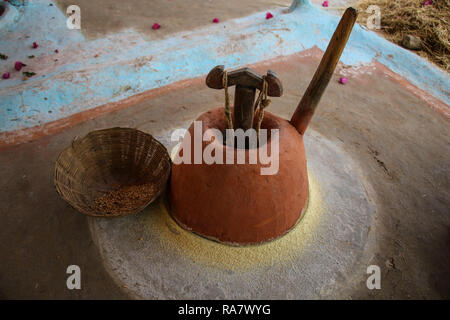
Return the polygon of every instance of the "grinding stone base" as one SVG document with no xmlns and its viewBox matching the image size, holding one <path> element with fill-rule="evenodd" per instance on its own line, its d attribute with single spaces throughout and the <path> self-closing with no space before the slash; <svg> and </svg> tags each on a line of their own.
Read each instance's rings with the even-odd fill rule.
<svg viewBox="0 0 450 320">
<path fill-rule="evenodd" d="M 166 210 L 162 200 L 153 204 L 140 214 L 119 219 L 108 220 L 91 218 L 90 223 L 92 235 L 100 249 L 106 268 L 117 283 L 137 298 L 160 299 L 310 299 L 339 297 L 340 289 L 355 281 L 365 285 L 365 279 L 352 279 L 355 268 L 368 268 L 358 264 L 368 242 L 371 222 L 376 209 L 365 190 L 372 190 L 365 181 L 356 163 L 336 144 L 329 141 L 310 129 L 305 137 L 310 183 L 310 196 L 309 205 L 304 217 L 288 234 L 272 242 L 257 246 L 233 247 L 205 239 L 183 229 L 176 224 Z"/>
<path fill-rule="evenodd" d="M 199 236 L 208 240 L 217 242 L 224 245 L 240 247 L 253 246 L 262 245 L 260 244 L 243 244 L 228 242 L 223 242 L 215 238 L 202 235 L 196 232 L 191 230 L 188 226 L 184 225 L 174 217 L 170 215 L 172 219 L 182 228 L 186 230 L 194 233 Z M 287 230 L 281 237 L 285 236 L 285 235 L 293 230 L 297 225 L 303 219 L 305 211 L 307 210 L 309 201 L 309 196 L 308 196 L 305 207 L 302 211 L 299 218 L 298 219 L 293 227 Z M 165 199 L 164 203 L 165 209 L 170 214 L 170 201 L 167 196 L 167 193 L 164 197 Z M 280 238 L 278 237 L 276 238 L 268 240 L 264 243 L 273 241 Z"/>
</svg>

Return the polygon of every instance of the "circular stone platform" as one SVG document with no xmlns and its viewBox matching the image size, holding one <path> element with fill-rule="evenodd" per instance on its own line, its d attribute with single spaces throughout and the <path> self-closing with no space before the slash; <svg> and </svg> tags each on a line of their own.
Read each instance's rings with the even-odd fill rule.
<svg viewBox="0 0 450 320">
<path fill-rule="evenodd" d="M 112 220 L 90 218 L 90 225 L 93 238 L 99 247 L 107 269 L 115 280 L 137 298 L 162 299 L 310 299 L 336 296 L 344 275 L 352 272 L 362 255 L 367 244 L 370 227 L 376 209 L 365 190 L 372 190 L 364 180 L 359 167 L 341 148 L 310 129 L 305 137 L 310 183 L 310 200 L 304 217 L 291 232 L 279 239 L 263 245 L 242 247 L 231 247 L 202 238 L 179 227 L 171 218 L 162 199 L 152 205 L 138 215 Z"/>
</svg>

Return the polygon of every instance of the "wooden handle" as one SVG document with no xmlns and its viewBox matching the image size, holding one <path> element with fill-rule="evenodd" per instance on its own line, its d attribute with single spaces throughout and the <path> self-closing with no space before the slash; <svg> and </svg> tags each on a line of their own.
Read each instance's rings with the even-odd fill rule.
<svg viewBox="0 0 450 320">
<path fill-rule="evenodd" d="M 248 68 L 242 68 L 227 73 L 227 87 L 236 86 L 235 92 L 234 109 L 234 130 L 241 129 L 245 131 L 252 128 L 254 116 L 254 106 L 256 89 L 262 90 L 264 81 L 267 83 L 267 96 L 280 97 L 283 93 L 283 87 L 275 72 L 269 70 L 264 78 L 256 72 Z M 211 88 L 216 89 L 223 89 L 223 78 L 225 70 L 223 65 L 219 65 L 212 69 L 208 74 L 206 78 L 206 85 Z"/>
<path fill-rule="evenodd" d="M 229 72 L 228 73 L 228 87 L 239 85 L 257 89 L 260 90 L 262 89 L 263 81 L 263 77 L 251 69 L 247 68 L 243 68 Z M 269 69 L 266 76 L 266 80 L 268 84 L 268 96 L 278 97 L 282 96 L 283 92 L 282 84 L 275 72 Z M 212 69 L 207 76 L 206 81 L 206 85 L 211 88 L 216 89 L 223 89 L 223 83 L 222 81 L 224 69 L 224 65 L 219 65 Z"/>
<path fill-rule="evenodd" d="M 245 131 L 253 127 L 254 109 L 254 105 L 255 95 L 256 89 L 254 88 L 237 85 L 235 90 L 234 109 L 234 130 L 241 129 Z"/>
<path fill-rule="evenodd" d="M 357 17 L 357 10 L 353 8 L 347 8 L 336 29 L 331 39 L 319 65 L 308 87 L 291 119 L 291 124 L 297 129 L 299 133 L 303 135 L 307 128 L 309 123 L 320 100 L 331 78 L 349 37 Z"/>
</svg>

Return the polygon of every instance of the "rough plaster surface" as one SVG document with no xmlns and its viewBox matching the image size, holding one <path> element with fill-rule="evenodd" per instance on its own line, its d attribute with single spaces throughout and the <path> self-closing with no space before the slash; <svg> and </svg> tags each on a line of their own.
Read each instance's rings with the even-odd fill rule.
<svg viewBox="0 0 450 320">
<path fill-rule="evenodd" d="M 212 18 L 218 18 L 222 22 L 232 19 L 246 16 L 252 13 L 266 10 L 276 7 L 288 7 L 292 0 L 254 0 L 250 1 L 234 0 L 221 1 L 207 0 L 154 0 L 150 1 L 136 0 L 121 1 L 113 0 L 55 0 L 63 12 L 70 5 L 77 5 L 81 8 L 83 17 L 83 32 L 87 38 L 101 38 L 110 34 L 119 32 L 126 29 L 133 29 L 153 40 L 161 39 L 177 32 L 189 30 L 212 24 Z M 152 26 L 157 21 L 162 27 L 158 30 L 152 30 Z M 132 15 L 133 19 L 123 19 Z"/>
<path fill-rule="evenodd" d="M 366 191 L 376 208 L 369 234 L 370 238 L 357 263 L 336 278 L 337 286 L 325 290 L 324 297 L 335 296 L 354 299 L 450 299 L 450 293 L 450 252 L 449 248 L 450 230 L 450 181 L 448 177 L 450 134 L 448 121 L 441 113 L 435 112 L 426 96 L 420 95 L 377 64 L 369 68 L 349 69 L 338 68 L 321 101 L 307 135 L 311 135 L 315 131 L 353 160 L 363 173 L 362 186 L 373 188 Z M 92 130 L 118 126 L 136 128 L 152 134 L 171 149 L 176 144 L 169 140 L 171 128 L 178 127 L 186 128 L 198 115 L 210 109 L 223 105 L 223 92 L 206 88 L 202 78 L 160 91 L 114 112 L 68 127 L 62 132 L 21 145 L 0 149 L 0 266 L 0 296 L 10 299 L 25 298 L 33 299 L 56 298 L 75 299 L 126 298 L 130 292 L 117 284 L 106 270 L 98 248 L 92 238 L 87 217 L 80 214 L 58 197 L 53 185 L 54 162 L 60 152 L 70 144 L 74 136 L 83 136 Z M 271 69 L 277 72 L 284 85 L 284 96 L 272 100 L 270 111 L 285 118 L 290 117 L 314 73 L 320 58 L 308 52 L 289 56 L 251 66 L 261 73 Z M 70 291 L 66 288 L 66 267 L 72 264 L 80 265 L 82 272 L 82 289 Z M 367 277 L 366 267 L 373 264 L 380 266 L 382 274 L 382 290 L 368 290 L 365 285 Z M 330 246 L 337 265 L 342 254 L 350 250 L 344 243 L 335 240 L 323 245 Z M 314 275 L 315 282 L 320 284 L 330 281 L 330 276 L 317 271 Z M 338 84 L 339 76 L 345 71 L 349 81 L 345 86 Z M 325 159 L 325 166 L 333 166 L 333 159 Z M 141 237 L 130 233 L 127 237 Z"/>
<path fill-rule="evenodd" d="M 11 79 L 0 81 L 0 144 L 12 144 L 33 139 L 35 134 L 55 133 L 70 116 L 75 118 L 81 113 L 93 112 L 96 107 L 115 102 L 180 81 L 206 75 L 214 65 L 223 64 L 229 69 L 300 52 L 315 47 L 324 51 L 340 17 L 330 14 L 306 0 L 295 0 L 298 5 L 294 11 L 288 13 L 280 7 L 273 10 L 274 18 L 266 20 L 264 11 L 226 21 L 220 24 L 210 24 L 198 29 L 174 33 L 155 41 L 132 29 L 125 29 L 99 39 L 86 39 L 82 31 L 66 29 L 66 16 L 56 5 L 50 6 L 48 0 L 35 0 L 22 10 L 11 27 L 0 30 L 2 45 L 1 52 L 9 56 L 9 60 L 0 60 L 1 72 L 11 71 Z M 449 82 L 447 74 L 418 56 L 384 39 L 356 24 L 340 61 L 351 67 L 358 67 L 378 61 L 405 78 L 417 87 L 448 103 Z M 22 73 L 14 71 L 12 61 L 21 60 L 27 64 L 26 71 L 34 71 L 36 75 L 24 81 Z M 89 6 L 94 13 L 97 1 L 91 1 Z M 32 41 L 36 41 L 41 45 L 36 49 L 31 48 Z M 103 20 L 94 19 L 96 24 L 103 25 Z M 125 16 L 123 21 L 133 20 Z M 36 56 L 29 60 L 28 55 Z"/>
<path fill-rule="evenodd" d="M 160 204 L 156 204 L 136 216 L 112 220 L 90 219 L 93 236 L 99 246 L 107 268 L 118 282 L 138 297 L 164 299 L 291 299 L 336 298 L 343 280 L 349 278 L 353 268 L 361 268 L 359 259 L 366 245 L 375 208 L 374 204 L 370 201 L 360 177 L 361 170 L 338 145 L 332 143 L 316 132 L 310 131 L 305 139 L 310 174 L 313 180 L 309 207 L 302 221 L 287 235 L 275 241 L 256 247 L 237 248 L 219 244 L 202 244 L 211 241 L 197 236 L 191 235 L 192 248 L 203 249 L 190 252 L 190 247 L 175 251 L 173 247 L 183 247 L 185 239 L 179 235 L 185 231 L 167 221 L 170 217 Z M 220 264 L 216 263 L 219 258 L 211 261 L 204 257 L 206 250 L 218 250 L 224 257 Z M 250 255 L 245 264 L 241 265 L 235 255 L 246 255 L 252 250 L 257 252 L 256 256 Z M 267 254 L 276 255 L 275 260 L 265 264 L 264 258 Z M 355 285 L 345 280 L 345 286 Z M 342 250 L 336 253 L 336 245 Z"/>
</svg>

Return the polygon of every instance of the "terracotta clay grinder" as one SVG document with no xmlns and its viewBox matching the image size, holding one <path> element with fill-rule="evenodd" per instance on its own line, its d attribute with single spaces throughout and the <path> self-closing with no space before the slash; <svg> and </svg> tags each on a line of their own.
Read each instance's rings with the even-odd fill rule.
<svg viewBox="0 0 450 320">
<path fill-rule="evenodd" d="M 283 235 L 293 228 L 305 212 L 308 199 L 308 178 L 303 135 L 318 103 L 331 77 L 347 41 L 356 19 L 356 10 L 350 7 L 344 14 L 331 40 L 319 66 L 307 90 L 303 96 L 290 122 L 266 111 L 260 128 L 279 130 L 279 146 L 278 171 L 272 175 L 261 175 L 261 168 L 268 167 L 258 159 L 257 164 L 249 164 L 248 158 L 252 152 L 258 152 L 258 148 L 266 147 L 269 151 L 273 150 L 271 136 L 268 137 L 266 145 L 244 150 L 246 157 L 245 164 L 237 164 L 237 149 L 228 150 L 234 157 L 234 164 L 194 164 L 194 156 L 192 151 L 190 163 L 173 164 L 172 169 L 170 193 L 171 215 L 182 227 L 205 237 L 225 243 L 237 245 L 257 244 L 275 239 Z M 254 126 L 254 99 L 256 89 L 262 90 L 263 81 L 267 81 L 269 96 L 281 96 L 282 92 L 281 84 L 274 73 L 269 72 L 264 78 L 251 70 L 245 68 L 228 73 L 228 86 L 235 85 L 234 129 L 241 128 L 245 130 Z M 227 126 L 223 108 L 217 108 L 203 114 L 196 120 L 202 123 L 202 134 L 212 127 L 223 132 Z M 223 88 L 222 78 L 224 73 L 223 66 L 218 66 L 209 73 L 206 82 L 209 87 L 217 89 Z M 178 155 L 182 156 L 184 146 L 190 143 L 193 150 L 194 142 L 194 123 L 186 135 Z M 224 157 L 229 146 L 219 140 L 202 142 L 202 153 L 210 143 L 222 149 Z"/>
<path fill-rule="evenodd" d="M 241 245 L 265 242 L 283 235 L 295 225 L 306 208 L 308 195 L 308 182 L 305 153 L 302 136 L 285 120 L 266 111 L 261 127 L 268 129 L 279 129 L 279 171 L 273 175 L 261 175 L 261 167 L 269 167 L 258 160 L 257 164 L 237 164 L 237 151 L 233 147 L 234 157 L 234 164 L 185 164 L 173 165 L 172 169 L 170 199 L 172 216 L 182 227 L 209 238 L 222 242 Z M 210 128 L 226 129 L 226 121 L 223 115 L 223 107 L 203 113 L 197 120 L 202 122 L 203 132 Z M 218 141 L 202 143 L 202 151 L 210 143 L 216 143 L 223 151 L 224 156 L 229 147 Z M 189 128 L 191 143 L 194 143 L 194 125 Z M 248 160 L 250 152 L 257 152 L 257 149 L 248 149 L 244 151 Z M 268 151 L 272 150 L 270 137 L 267 143 Z M 193 155 L 190 162 L 193 163 Z"/>
</svg>

